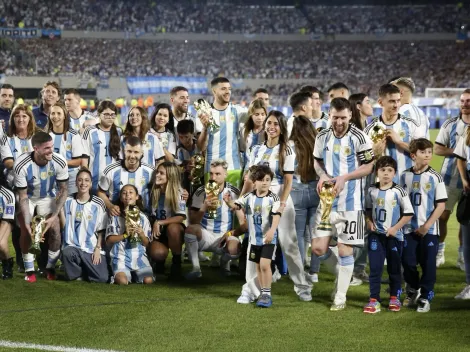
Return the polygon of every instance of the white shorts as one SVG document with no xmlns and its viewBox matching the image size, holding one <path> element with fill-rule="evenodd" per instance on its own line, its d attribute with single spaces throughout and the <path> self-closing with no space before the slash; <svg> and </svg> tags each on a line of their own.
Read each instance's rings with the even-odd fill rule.
<svg viewBox="0 0 470 352">
<path fill-rule="evenodd" d="M 56 198 L 47 197 L 46 198 L 36 199 L 34 200 L 30 198 L 29 201 L 29 206 L 30 216 L 33 217 L 36 210 L 36 215 L 46 216 L 53 213 L 56 209 Z"/>
<path fill-rule="evenodd" d="M 223 247 L 220 246 L 220 244 L 223 234 L 214 234 L 203 228 L 200 229 L 202 234 L 201 239 L 198 243 L 198 250 L 205 252 L 212 252 L 218 254 L 223 254 Z M 240 241 L 236 236 L 230 236 L 226 241 L 235 240 Z"/>
<path fill-rule="evenodd" d="M 460 199 L 462 193 L 462 189 L 454 188 L 453 188 L 446 186 L 447 197 L 447 201 L 445 206 L 445 210 L 449 211 L 452 213 L 456 205 Z"/>
<path fill-rule="evenodd" d="M 359 246 L 364 245 L 365 229 L 365 225 L 364 214 L 362 210 L 358 211 L 353 211 L 331 212 L 330 217 L 330 221 L 332 225 L 332 231 L 317 230 L 317 228 L 321 220 L 322 210 L 318 207 L 315 217 L 314 224 L 312 228 L 312 238 L 329 237 L 337 237 L 337 241 L 340 243 Z"/>
</svg>

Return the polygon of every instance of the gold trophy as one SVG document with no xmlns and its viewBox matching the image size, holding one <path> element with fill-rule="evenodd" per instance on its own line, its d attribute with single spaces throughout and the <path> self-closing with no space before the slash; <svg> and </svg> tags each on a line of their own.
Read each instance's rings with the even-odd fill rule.
<svg viewBox="0 0 470 352">
<path fill-rule="evenodd" d="M 29 253 L 36 255 L 39 255 L 41 252 L 40 245 L 45 227 L 45 217 L 43 216 L 38 215 L 34 216 L 31 222 L 31 229 L 33 241 L 29 250 Z"/>
<path fill-rule="evenodd" d="M 206 196 L 210 196 L 212 198 L 218 198 L 220 191 L 219 186 L 215 181 L 211 180 L 210 180 L 206 183 L 205 188 L 205 190 Z M 221 206 L 221 202 L 217 199 L 217 204 L 214 206 L 209 206 L 207 210 L 209 220 L 210 219 L 215 219 L 217 216 L 217 209 Z"/>
<path fill-rule="evenodd" d="M 126 230 L 128 235 L 129 241 L 134 243 L 141 242 L 141 240 L 139 236 L 132 228 L 136 226 L 140 226 L 140 212 L 139 208 L 135 205 L 130 205 L 126 208 L 125 213 L 125 222 Z"/>
<path fill-rule="evenodd" d="M 205 159 L 202 153 L 198 153 L 191 157 L 191 159 L 193 163 L 194 164 L 192 169 L 191 170 L 191 184 L 194 188 L 201 185 L 201 179 L 204 175 L 204 169 Z"/>
<path fill-rule="evenodd" d="M 385 127 L 379 124 L 377 124 L 369 131 L 369 135 L 373 143 L 373 144 L 380 143 L 386 139 L 386 131 Z M 380 157 L 380 155 L 377 155 L 377 157 Z"/>
<path fill-rule="evenodd" d="M 199 99 L 193 103 L 194 106 L 197 112 L 198 118 L 202 114 L 207 114 L 209 117 L 209 128 L 208 128 L 210 133 L 213 134 L 217 133 L 220 129 L 220 126 L 216 123 L 212 114 L 212 109 L 211 105 L 205 100 L 203 99 Z"/>
<path fill-rule="evenodd" d="M 332 231 L 332 225 L 330 221 L 330 216 L 334 199 L 335 197 L 334 184 L 331 182 L 324 182 L 321 189 L 320 195 L 321 210 L 322 208 L 321 220 L 317 229 L 320 230 L 330 232 Z"/>
</svg>

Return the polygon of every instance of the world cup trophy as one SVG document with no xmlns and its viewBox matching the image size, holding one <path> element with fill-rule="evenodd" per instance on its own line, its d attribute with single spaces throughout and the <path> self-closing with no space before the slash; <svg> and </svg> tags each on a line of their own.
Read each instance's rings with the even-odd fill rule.
<svg viewBox="0 0 470 352">
<path fill-rule="evenodd" d="M 134 227 L 139 226 L 140 226 L 140 212 L 139 208 L 135 205 L 130 205 L 126 208 L 125 213 L 125 223 L 126 229 L 129 239 L 129 241 L 134 243 L 141 242 L 141 240 L 137 233 L 133 230 Z"/>
<path fill-rule="evenodd" d="M 386 128 L 380 124 L 376 124 L 369 132 L 369 135 L 373 143 L 373 144 L 380 143 L 386 139 Z M 380 157 L 380 155 L 377 155 L 377 157 Z"/>
<path fill-rule="evenodd" d="M 34 216 L 31 222 L 31 226 L 32 238 L 33 239 L 29 252 L 37 256 L 41 253 L 40 245 L 45 227 L 45 217 L 40 215 L 35 215 L 37 216 Z"/>
<path fill-rule="evenodd" d="M 212 108 L 211 106 L 206 100 L 202 99 L 198 99 L 198 100 L 194 102 L 194 106 L 197 112 L 198 117 L 199 117 L 203 114 L 207 114 L 209 117 L 209 124 L 208 128 L 210 133 L 213 134 L 217 133 L 220 129 L 220 126 L 216 123 L 212 114 Z"/>
<path fill-rule="evenodd" d="M 206 183 L 205 188 L 205 192 L 207 197 L 208 196 L 212 198 L 218 198 L 218 196 L 220 192 L 219 186 L 214 180 L 210 180 Z M 215 219 L 217 216 L 217 211 L 220 206 L 221 206 L 221 202 L 217 199 L 217 203 L 218 204 L 209 206 L 207 210 L 209 220 L 210 219 Z"/>
<path fill-rule="evenodd" d="M 204 169 L 205 159 L 202 153 L 198 153 L 191 157 L 191 158 L 194 165 L 192 169 L 191 170 L 191 184 L 193 187 L 197 187 L 201 185 L 201 179 L 204 175 Z"/>
<path fill-rule="evenodd" d="M 321 219 L 319 225 L 317 229 L 328 232 L 332 232 L 332 225 L 330 220 L 330 216 L 334 199 L 335 197 L 334 184 L 331 182 L 324 182 L 321 189 L 320 195 L 321 210 L 322 208 Z"/>
</svg>

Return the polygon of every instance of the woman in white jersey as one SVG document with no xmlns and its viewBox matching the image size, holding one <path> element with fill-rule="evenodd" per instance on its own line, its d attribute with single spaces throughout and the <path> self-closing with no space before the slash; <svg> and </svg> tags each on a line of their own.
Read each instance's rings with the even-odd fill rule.
<svg viewBox="0 0 470 352">
<path fill-rule="evenodd" d="M 274 193 L 280 197 L 280 210 L 282 214 L 279 226 L 279 242 L 287 262 L 291 278 L 294 283 L 296 292 L 302 301 L 311 301 L 311 287 L 307 282 L 304 274 L 303 265 L 297 241 L 297 237 L 295 225 L 295 212 L 293 203 L 290 194 L 292 186 L 295 163 L 295 155 L 293 150 L 288 146 L 287 139 L 288 137 L 285 117 L 280 111 L 271 111 L 268 115 L 264 123 L 265 137 L 266 141 L 262 144 L 253 146 L 250 151 L 248 161 L 248 167 L 255 165 L 265 164 L 269 165 L 274 174 L 270 189 Z M 253 190 L 253 183 L 248 177 L 241 193 L 244 194 Z M 260 292 L 245 292 L 248 291 L 254 291 L 249 287 L 253 287 L 249 282 L 243 288 L 242 295 L 252 295 L 257 296 Z"/>
<path fill-rule="evenodd" d="M 88 167 L 92 174 L 92 191 L 94 195 L 98 188 L 99 179 L 106 167 L 119 159 L 121 146 L 120 136 L 122 133 L 121 129 L 114 124 L 117 114 L 117 109 L 114 103 L 105 99 L 100 104 L 97 111 L 101 121 L 97 125 L 87 127 L 84 132 L 82 138 L 83 138 L 84 158 L 82 161 L 82 166 Z"/>
<path fill-rule="evenodd" d="M 121 139 L 121 158 L 124 159 L 123 153 L 127 138 L 131 136 L 139 137 L 142 142 L 143 156 L 141 161 L 154 167 L 158 164 L 158 162 L 164 159 L 165 155 L 162 145 L 158 137 L 154 134 L 149 132 L 150 128 L 147 111 L 143 108 L 138 106 L 130 109 L 127 122 Z"/>
<path fill-rule="evenodd" d="M 60 154 L 66 159 L 69 172 L 68 191 L 68 195 L 71 196 L 77 192 L 76 178 L 80 166 L 82 162 L 83 151 L 82 140 L 78 132 L 70 128 L 69 129 L 70 120 L 65 106 L 60 103 L 56 103 L 51 107 L 46 130 L 53 139 L 54 147 L 54 152 Z"/>
<path fill-rule="evenodd" d="M 265 106 L 262 100 L 256 98 L 250 105 L 248 111 L 248 119 L 244 126 L 240 129 L 240 153 L 242 153 L 245 165 L 247 161 L 247 154 L 252 146 L 259 144 L 264 142 L 264 134 L 263 125 L 267 115 L 267 111 Z"/>
<path fill-rule="evenodd" d="M 170 274 L 170 278 L 178 278 L 181 274 L 181 254 L 185 228 L 183 223 L 186 218 L 186 203 L 183 197 L 183 190 L 181 186 L 181 174 L 178 166 L 171 162 L 162 162 L 153 173 L 150 183 L 152 208 L 150 213 L 153 224 L 153 234 L 154 240 L 151 245 L 149 252 L 151 257 L 155 263 L 155 269 L 156 273 L 163 273 L 164 269 L 164 264 L 170 249 L 172 253 L 172 264 Z"/>
<path fill-rule="evenodd" d="M 165 159 L 168 161 L 173 161 L 176 153 L 176 144 L 175 129 L 174 116 L 170 105 L 163 103 L 156 105 L 155 109 L 151 116 L 150 121 L 152 127 L 151 132 L 157 136 L 162 144 L 165 152 Z"/>
</svg>

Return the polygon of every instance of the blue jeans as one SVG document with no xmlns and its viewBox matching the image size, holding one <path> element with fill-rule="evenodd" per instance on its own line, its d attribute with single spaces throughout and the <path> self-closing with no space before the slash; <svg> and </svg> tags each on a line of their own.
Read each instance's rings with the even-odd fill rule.
<svg viewBox="0 0 470 352">
<path fill-rule="evenodd" d="M 317 185 L 317 181 L 312 181 L 308 183 L 293 184 L 291 192 L 291 197 L 293 201 L 296 215 L 295 216 L 295 223 L 300 253 L 302 258 L 303 263 L 305 259 L 305 244 L 311 241 L 311 227 L 313 226 L 315 214 L 320 201 L 319 196 L 316 189 Z M 310 272 L 315 273 L 319 272 L 320 266 L 320 261 L 316 255 L 312 253 L 311 258 L 311 263 Z"/>
<path fill-rule="evenodd" d="M 467 285 L 470 285 L 470 224 L 466 224 L 468 225 L 461 225 L 462 234 L 463 250 L 463 254 L 464 258 L 465 266 L 466 281 Z"/>
</svg>

